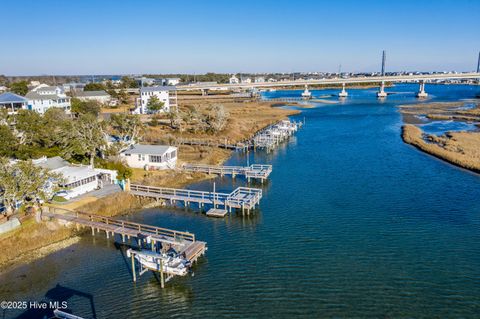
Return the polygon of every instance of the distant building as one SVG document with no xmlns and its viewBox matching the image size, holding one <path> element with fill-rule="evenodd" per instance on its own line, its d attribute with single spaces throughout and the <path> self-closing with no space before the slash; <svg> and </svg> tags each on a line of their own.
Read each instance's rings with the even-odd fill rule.
<svg viewBox="0 0 480 319">
<path fill-rule="evenodd" d="M 7 109 L 8 114 L 15 114 L 21 109 L 27 109 L 28 103 L 28 99 L 19 95 L 9 92 L 5 92 L 7 93 L 0 94 L 0 108 L 4 108 Z"/>
<path fill-rule="evenodd" d="M 181 81 L 181 79 L 179 78 L 166 78 L 165 81 L 164 85 L 170 86 L 174 86 L 178 85 Z"/>
<path fill-rule="evenodd" d="M 242 78 L 241 83 L 252 83 L 252 82 L 251 78 L 247 77 L 248 78 Z"/>
<path fill-rule="evenodd" d="M 79 165 L 73 165 L 62 158 L 57 156 L 51 158 L 43 157 L 32 162 L 38 166 L 46 169 L 53 173 L 59 174 L 63 177 L 64 181 L 58 184 L 60 187 L 65 188 L 65 195 L 63 195 L 66 199 L 70 199 L 97 189 L 103 188 L 106 185 L 116 183 L 117 171 L 113 170 L 93 168 L 89 166 Z M 57 183 L 53 181 L 50 183 Z"/>
<path fill-rule="evenodd" d="M 75 94 L 75 97 L 82 101 L 96 101 L 102 104 L 107 105 L 109 104 L 112 99 L 110 95 L 105 91 L 103 90 L 99 90 L 101 91 L 75 91 L 74 96 Z"/>
<path fill-rule="evenodd" d="M 238 78 L 237 79 L 236 75 L 232 75 L 229 80 L 229 83 L 232 84 L 238 84 L 240 82 Z"/>
<path fill-rule="evenodd" d="M 78 91 L 82 91 L 84 88 L 86 84 L 84 83 L 76 83 L 72 82 L 70 83 L 66 83 L 62 85 L 64 92 L 70 92 L 75 90 Z"/>
<path fill-rule="evenodd" d="M 6 86 L 0 86 L 0 93 L 6 92 L 8 89 Z"/>
<path fill-rule="evenodd" d="M 265 82 L 265 78 L 261 76 L 257 76 L 259 77 L 255 77 L 255 83 L 261 83 Z"/>
<path fill-rule="evenodd" d="M 141 97 L 137 98 L 135 111 L 134 109 L 133 114 L 149 114 L 148 105 L 150 99 L 155 95 L 159 101 L 164 103 L 164 106 L 161 112 L 168 112 L 173 108 L 177 107 L 177 99 L 176 88 L 173 86 L 156 86 L 152 87 L 140 87 L 140 96 Z"/>
<path fill-rule="evenodd" d="M 174 169 L 176 165 L 178 153 L 177 147 L 161 145 L 149 145 L 135 144 L 120 154 L 121 158 L 131 167 L 136 168 L 142 168 L 147 170 L 154 169 Z"/>
<path fill-rule="evenodd" d="M 62 109 L 69 114 L 71 105 L 70 101 L 70 97 L 65 94 L 63 88 L 42 84 L 32 89 L 29 93 L 24 97 L 28 99 L 28 109 L 35 111 L 41 114 L 45 113 L 47 109 L 54 107 Z"/>
</svg>

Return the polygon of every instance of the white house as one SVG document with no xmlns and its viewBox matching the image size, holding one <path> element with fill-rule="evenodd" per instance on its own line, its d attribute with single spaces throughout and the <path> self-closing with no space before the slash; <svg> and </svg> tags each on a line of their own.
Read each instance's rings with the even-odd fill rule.
<svg viewBox="0 0 480 319">
<path fill-rule="evenodd" d="M 165 80 L 165 84 L 169 86 L 175 86 L 179 84 L 181 80 L 180 78 L 166 78 Z"/>
<path fill-rule="evenodd" d="M 255 83 L 261 83 L 265 82 L 265 78 L 261 76 L 257 76 L 259 77 L 255 77 Z"/>
<path fill-rule="evenodd" d="M 110 95 L 105 91 L 103 90 L 99 90 L 101 91 L 75 91 L 75 94 L 74 92 L 75 97 L 82 101 L 96 101 L 102 104 L 106 105 L 110 104 L 110 102 L 112 99 Z"/>
<path fill-rule="evenodd" d="M 28 99 L 28 109 L 36 111 L 41 114 L 45 113 L 47 109 L 54 107 L 60 108 L 69 114 L 71 105 L 70 101 L 70 97 L 65 94 L 63 88 L 41 84 L 33 89 L 24 96 Z"/>
<path fill-rule="evenodd" d="M 238 84 L 240 82 L 238 78 L 237 79 L 236 75 L 232 75 L 229 79 L 229 83 L 232 84 Z"/>
<path fill-rule="evenodd" d="M 240 82 L 245 83 L 252 83 L 252 82 L 251 78 L 247 77 L 248 78 L 242 78 L 242 81 Z"/>
<path fill-rule="evenodd" d="M 64 177 L 64 182 L 58 185 L 66 189 L 66 193 L 63 197 L 70 199 L 97 189 L 103 188 L 106 185 L 114 183 L 117 177 L 117 171 L 113 170 L 93 168 L 89 166 L 79 165 L 72 165 L 60 157 L 55 157 L 49 158 L 43 157 L 33 161 L 34 164 L 49 170 L 50 172 L 59 174 Z"/>
<path fill-rule="evenodd" d="M 159 112 L 169 112 L 173 108 L 177 106 L 177 101 L 176 88 L 173 86 L 155 86 L 153 87 L 140 87 L 140 97 L 136 101 L 136 107 L 133 113 L 136 114 L 146 114 L 150 113 L 148 109 L 148 104 L 150 100 L 155 95 L 159 101 L 164 103 L 164 108 Z"/>
<path fill-rule="evenodd" d="M 27 109 L 28 101 L 27 99 L 19 95 L 9 92 L 5 92 L 7 93 L 0 94 L 0 108 L 3 108 L 7 109 L 8 114 L 16 114 L 19 109 Z"/>
<path fill-rule="evenodd" d="M 173 169 L 176 165 L 178 152 L 177 147 L 162 145 L 149 145 L 135 144 L 120 154 L 121 158 L 125 161 L 128 166 L 135 168 L 142 168 L 147 170 L 154 169 Z"/>
<path fill-rule="evenodd" d="M 0 86 L 0 93 L 6 92 L 8 88 L 5 86 Z"/>
</svg>

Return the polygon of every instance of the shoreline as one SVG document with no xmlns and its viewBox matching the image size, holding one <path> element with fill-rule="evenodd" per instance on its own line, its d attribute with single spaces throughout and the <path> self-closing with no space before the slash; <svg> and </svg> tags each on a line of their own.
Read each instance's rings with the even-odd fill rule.
<svg viewBox="0 0 480 319">
<path fill-rule="evenodd" d="M 434 123 L 444 121 L 452 121 L 465 123 L 480 122 L 480 100 L 473 99 L 465 101 L 420 103 L 405 105 L 399 105 L 399 110 L 401 114 L 403 123 L 401 134 L 403 142 L 410 145 L 427 154 L 456 166 L 470 171 L 474 173 L 480 173 L 480 133 L 478 130 L 460 131 L 451 131 L 445 130 L 443 134 L 436 135 L 425 133 L 419 125 L 427 123 Z"/>
<path fill-rule="evenodd" d="M 466 155 L 456 153 L 446 150 L 435 143 L 428 143 L 423 140 L 423 131 L 419 128 L 411 124 L 407 124 L 402 127 L 402 140 L 406 143 L 427 154 L 460 168 L 465 169 L 476 174 L 480 174 L 480 161 L 473 161 Z M 479 137 L 480 140 L 480 133 L 477 133 Z"/>
<path fill-rule="evenodd" d="M 18 255 L 14 255 L 4 261 L 0 260 L 0 276 L 5 274 L 23 265 L 45 257 L 51 254 L 66 248 L 80 241 L 82 234 L 73 229 L 50 221 L 37 224 L 33 219 L 29 219 L 18 229 L 6 234 L 0 240 L 0 244 L 13 246 L 12 251 L 20 250 Z M 138 211 L 149 205 L 150 201 L 143 201 L 125 192 L 121 192 L 91 201 L 79 201 L 77 206 L 67 207 L 72 210 L 84 210 L 111 217 L 125 215 Z M 214 178 L 216 176 L 200 173 L 184 172 L 178 169 L 165 171 L 147 171 L 134 169 L 134 175 L 132 181 L 147 183 L 153 186 L 165 186 L 177 188 L 186 187 L 190 185 Z M 191 153 L 201 153 L 207 149 L 209 157 L 201 158 L 191 158 L 192 161 L 206 162 L 213 161 L 218 165 L 222 164 L 232 157 L 234 150 L 226 150 L 213 147 L 197 147 L 182 145 L 182 150 L 187 150 Z M 281 110 L 272 106 L 273 102 L 267 102 L 260 105 L 271 107 L 272 111 L 260 124 L 256 122 L 255 111 L 251 114 L 247 113 L 247 118 L 255 121 L 249 125 L 255 127 L 253 132 L 257 132 L 283 118 L 302 112 L 297 110 Z M 21 247 L 15 247 L 17 242 L 21 242 L 17 237 L 25 238 L 30 240 L 35 239 L 36 247 L 22 250 Z M 185 154 L 184 158 L 179 158 L 179 165 L 189 159 L 191 154 Z M 36 233 L 37 238 L 30 234 Z M 249 135 L 253 131 L 246 131 Z M 237 105 L 239 103 L 231 103 Z"/>
<path fill-rule="evenodd" d="M 36 250 L 27 251 L 19 255 L 14 259 L 4 264 L 0 264 L 0 277 L 12 271 L 25 264 L 28 264 L 40 259 L 44 258 L 52 254 L 61 250 L 69 247 L 81 241 L 81 236 L 74 234 L 72 236 L 49 244 L 41 247 Z"/>
</svg>

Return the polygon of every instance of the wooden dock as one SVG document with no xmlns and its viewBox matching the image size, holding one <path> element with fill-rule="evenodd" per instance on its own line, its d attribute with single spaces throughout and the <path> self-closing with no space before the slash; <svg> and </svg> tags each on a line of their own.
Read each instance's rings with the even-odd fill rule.
<svg viewBox="0 0 480 319">
<path fill-rule="evenodd" d="M 254 148 L 260 148 L 265 149 L 268 151 L 272 150 L 282 142 L 288 140 L 298 129 L 303 124 L 286 120 L 282 120 L 258 132 L 253 138 L 253 142 Z"/>
<path fill-rule="evenodd" d="M 184 203 L 186 208 L 191 203 L 197 203 L 201 209 L 204 205 L 211 205 L 214 209 L 218 206 L 223 206 L 224 209 L 230 212 L 234 209 L 241 209 L 244 214 L 245 210 L 248 213 L 258 205 L 262 196 L 262 190 L 255 188 L 239 187 L 230 193 L 209 192 L 185 189 L 179 189 L 160 187 L 147 186 L 135 184 L 131 184 L 129 190 L 133 195 L 169 201 L 173 205 L 178 201 Z"/>
<path fill-rule="evenodd" d="M 193 263 L 207 251 L 206 242 L 197 241 L 194 234 L 187 232 L 168 229 L 155 226 L 126 221 L 98 215 L 75 211 L 70 211 L 63 209 L 49 208 L 49 212 L 43 212 L 42 216 L 59 220 L 76 225 L 77 228 L 84 227 L 90 227 L 93 235 L 102 231 L 105 233 L 107 238 L 113 237 L 117 235 L 121 236 L 123 244 L 135 239 L 139 247 L 146 245 L 150 245 L 152 251 L 159 249 L 163 251 L 173 248 L 186 260 Z M 162 272 L 162 288 L 164 282 Z M 135 269 L 133 263 L 131 269 Z M 135 273 L 134 280 L 136 280 Z"/>
<path fill-rule="evenodd" d="M 260 179 L 262 182 L 267 179 L 272 171 L 272 165 L 259 164 L 255 164 L 248 166 L 222 166 L 202 164 L 192 164 L 186 163 L 182 165 L 182 169 L 186 171 L 193 172 L 198 172 L 223 176 L 230 175 L 233 179 L 236 176 L 245 176 L 249 182 L 251 178 L 252 179 Z"/>
</svg>

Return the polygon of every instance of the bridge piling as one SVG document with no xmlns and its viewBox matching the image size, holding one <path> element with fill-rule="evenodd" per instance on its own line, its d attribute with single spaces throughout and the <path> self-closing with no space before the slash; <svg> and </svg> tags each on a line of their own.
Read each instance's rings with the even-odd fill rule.
<svg viewBox="0 0 480 319">
<path fill-rule="evenodd" d="M 419 92 L 415 95 L 419 98 L 424 98 L 428 97 L 428 93 L 425 92 L 425 81 L 423 80 L 422 79 L 419 83 Z"/>
</svg>

